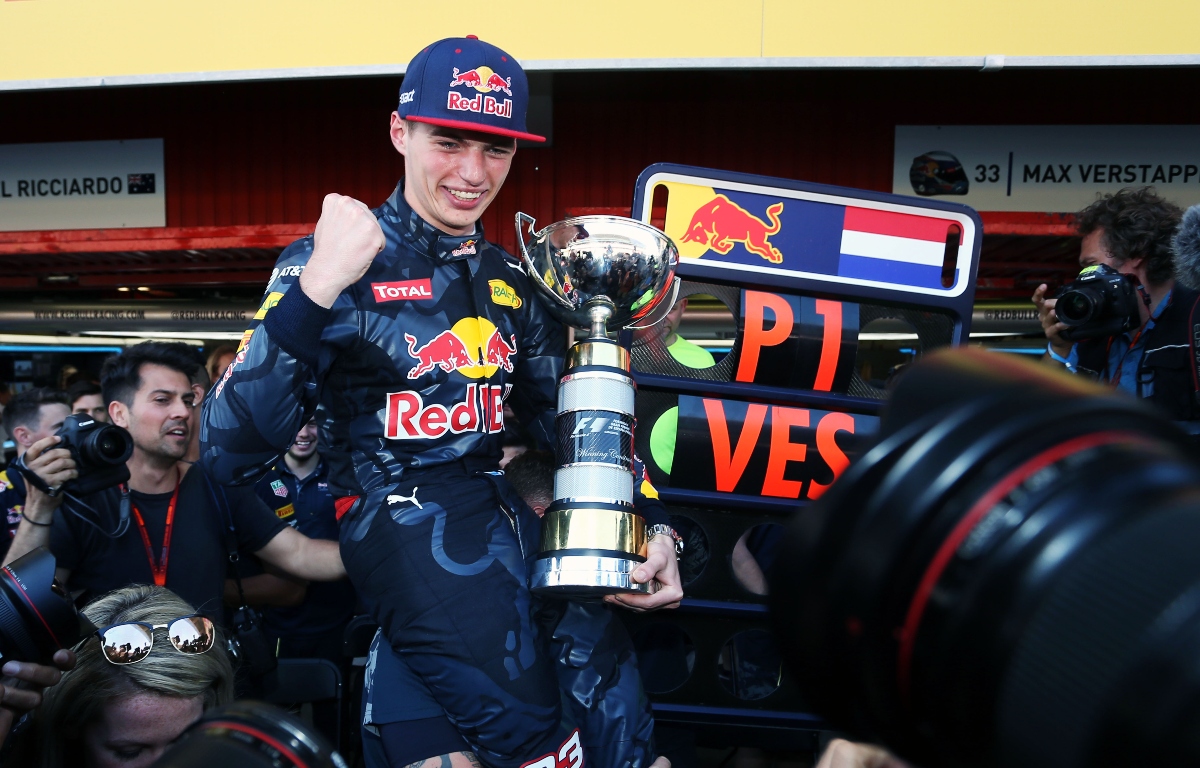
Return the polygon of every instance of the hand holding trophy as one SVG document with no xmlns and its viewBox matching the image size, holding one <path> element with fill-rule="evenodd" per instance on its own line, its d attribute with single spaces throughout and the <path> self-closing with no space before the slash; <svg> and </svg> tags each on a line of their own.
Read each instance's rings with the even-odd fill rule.
<svg viewBox="0 0 1200 768">
<path fill-rule="evenodd" d="M 633 570 L 645 560 L 646 523 L 634 509 L 634 404 L 636 390 L 627 349 L 608 337 L 608 330 L 643 323 L 673 302 L 678 252 L 670 238 L 652 226 L 631 219 L 612 216 L 582 216 L 558 222 L 526 237 L 525 227 L 535 225 L 533 218 L 518 212 L 515 223 L 524 263 L 550 312 L 567 325 L 588 329 L 590 334 L 571 348 L 558 390 L 555 499 L 543 518 L 540 552 L 531 569 L 531 590 L 594 598 L 613 593 L 650 592 L 652 582 L 640 584 L 632 579 Z"/>
</svg>

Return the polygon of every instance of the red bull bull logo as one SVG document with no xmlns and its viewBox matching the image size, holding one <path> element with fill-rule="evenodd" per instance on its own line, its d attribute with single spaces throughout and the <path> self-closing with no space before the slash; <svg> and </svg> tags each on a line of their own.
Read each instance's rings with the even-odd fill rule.
<svg viewBox="0 0 1200 768">
<path fill-rule="evenodd" d="M 408 379 L 416 379 L 437 369 L 450 373 L 456 371 L 468 378 L 476 379 L 490 377 L 500 369 L 512 373 L 517 347 L 514 334 L 507 341 L 493 323 L 481 316 L 461 319 L 450 329 L 441 332 L 423 345 L 418 346 L 419 340 L 410 334 L 405 334 L 409 355 L 418 363 L 407 373 Z"/>
<path fill-rule="evenodd" d="M 721 193 L 694 213 L 682 239 L 682 243 L 700 243 L 723 255 L 728 253 L 736 243 L 741 243 L 750 252 L 758 255 L 775 264 L 782 263 L 783 254 L 768 241 L 768 237 L 780 231 L 780 215 L 783 210 L 783 203 L 779 202 L 768 207 L 766 212 L 770 223 L 764 222 Z"/>
<path fill-rule="evenodd" d="M 489 94 L 500 92 L 512 97 L 511 78 L 504 78 L 487 66 L 481 66 L 471 70 L 461 72 L 454 67 L 450 87 L 467 86 L 478 92 L 472 99 L 454 91 L 449 91 L 447 97 L 447 109 L 457 111 L 465 111 L 511 118 L 513 107 L 512 98 L 505 98 L 502 102 Z"/>
<path fill-rule="evenodd" d="M 497 92 L 502 92 L 511 97 L 511 78 L 504 78 L 487 66 L 482 66 L 475 69 L 460 73 L 457 67 L 453 69 L 453 78 L 449 87 L 465 85 L 473 88 L 482 93 Z"/>
<path fill-rule="evenodd" d="M 463 401 L 448 406 L 438 403 L 425 404 L 419 391 L 388 393 L 385 414 L 385 437 L 395 440 L 416 439 L 435 439 L 448 434 L 461 434 L 471 432 L 490 434 L 502 432 L 504 428 L 504 401 L 511 389 L 511 383 L 503 386 L 470 383 Z"/>
</svg>

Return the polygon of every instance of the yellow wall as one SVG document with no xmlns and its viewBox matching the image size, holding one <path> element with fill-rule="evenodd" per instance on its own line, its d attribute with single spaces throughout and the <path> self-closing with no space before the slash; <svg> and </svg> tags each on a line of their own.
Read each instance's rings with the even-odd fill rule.
<svg viewBox="0 0 1200 768">
<path fill-rule="evenodd" d="M 1132 7 L 1118 0 L 1101 3 L 1078 0 L 593 0 L 501 0 L 495 3 L 395 0 L 0 0 L 0 85 L 8 82 L 209 72 L 348 67 L 402 67 L 420 45 L 440 37 L 473 33 L 500 45 L 535 68 L 538 61 L 591 60 L 621 67 L 623 60 L 789 57 L 834 57 L 1093 56 L 1200 53 L 1194 30 L 1200 27 L 1200 3 L 1193 0 L 1143 0 Z"/>
</svg>

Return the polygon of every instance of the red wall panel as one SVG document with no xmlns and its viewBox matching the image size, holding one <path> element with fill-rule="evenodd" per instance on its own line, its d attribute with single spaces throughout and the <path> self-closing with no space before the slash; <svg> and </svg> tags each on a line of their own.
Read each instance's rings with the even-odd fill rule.
<svg viewBox="0 0 1200 768">
<path fill-rule="evenodd" d="M 519 150 L 505 188 L 483 221 L 489 237 L 513 248 L 513 212 L 523 209 L 545 224 L 580 206 L 628 206 L 637 174 L 652 162 L 677 162 L 879 190 L 890 190 L 894 125 L 909 123 L 1200 123 L 1200 105 L 1190 98 L 1199 77 L 1193 69 L 963 72 L 959 71 L 790 71 L 573 73 L 554 76 L 554 146 Z M 389 194 L 404 168 L 387 135 L 388 118 L 398 91 L 396 78 L 379 78 L 0 93 L 0 143 L 155 137 L 165 138 L 168 227 L 315 222 L 324 194 L 335 190 L 377 205 Z"/>
</svg>

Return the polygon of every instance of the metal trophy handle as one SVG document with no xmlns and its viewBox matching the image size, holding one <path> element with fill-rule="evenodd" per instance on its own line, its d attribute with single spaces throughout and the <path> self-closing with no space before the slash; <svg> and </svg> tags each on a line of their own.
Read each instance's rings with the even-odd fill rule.
<svg viewBox="0 0 1200 768">
<path fill-rule="evenodd" d="M 584 216 L 561 221 L 525 236 L 537 224 L 532 217 L 518 212 L 515 222 L 523 261 L 547 309 L 564 323 L 589 330 L 589 336 L 571 347 L 557 393 L 555 499 L 543 517 L 540 550 L 530 569 L 530 589 L 587 598 L 617 592 L 651 592 L 653 586 L 632 581 L 632 573 L 645 559 L 645 522 L 634 507 L 634 457 L 635 395 L 628 350 L 609 338 L 608 329 L 650 319 L 669 294 L 679 292 L 674 274 L 679 258 L 674 244 L 661 231 L 635 220 L 608 216 Z"/>
</svg>

